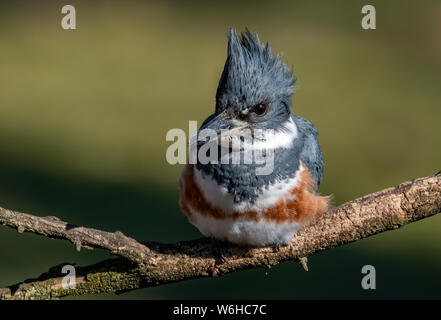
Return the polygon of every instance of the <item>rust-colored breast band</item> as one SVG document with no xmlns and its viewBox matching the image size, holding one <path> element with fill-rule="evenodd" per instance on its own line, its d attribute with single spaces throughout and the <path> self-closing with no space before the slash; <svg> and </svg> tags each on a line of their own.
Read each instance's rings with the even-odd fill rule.
<svg viewBox="0 0 441 320">
<path fill-rule="evenodd" d="M 247 218 L 257 222 L 263 219 L 268 222 L 281 223 L 287 222 L 294 223 L 306 223 L 327 210 L 329 203 L 329 197 L 320 196 L 313 191 L 313 181 L 310 173 L 306 168 L 300 173 L 299 182 L 294 188 L 289 191 L 291 195 L 290 199 L 280 199 L 274 206 L 258 211 L 251 211 L 226 213 L 220 208 L 215 207 L 206 200 L 201 191 L 194 178 L 194 169 L 193 165 L 187 164 L 184 168 L 179 182 L 180 188 L 180 204 L 182 211 L 186 214 L 190 221 L 192 220 L 192 213 L 190 207 L 196 212 L 202 215 L 212 217 L 216 219 L 224 219 L 230 216 L 233 220 Z"/>
</svg>

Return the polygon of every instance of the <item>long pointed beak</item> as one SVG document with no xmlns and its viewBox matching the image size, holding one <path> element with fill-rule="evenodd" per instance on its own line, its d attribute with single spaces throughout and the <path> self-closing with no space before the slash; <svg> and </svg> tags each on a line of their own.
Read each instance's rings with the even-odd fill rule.
<svg viewBox="0 0 441 320">
<path fill-rule="evenodd" d="M 227 135 L 230 135 L 230 131 L 233 136 L 238 130 L 245 128 L 248 124 L 243 121 L 235 119 L 230 119 L 225 112 L 218 115 L 213 115 L 208 118 L 201 126 L 200 130 L 206 129 L 210 129 L 215 131 L 218 133 L 222 132 Z"/>
<path fill-rule="evenodd" d="M 199 143 L 203 144 L 203 142 L 198 142 L 198 137 L 202 130 L 211 130 L 215 132 L 218 136 L 220 140 L 219 141 L 223 146 L 225 142 L 230 140 L 234 137 L 240 135 L 243 129 L 249 124 L 240 120 L 234 119 L 230 119 L 225 112 L 218 115 L 212 115 L 204 121 L 199 130 L 197 135 L 196 135 L 190 139 L 190 145 L 195 146 L 199 144 Z"/>
</svg>

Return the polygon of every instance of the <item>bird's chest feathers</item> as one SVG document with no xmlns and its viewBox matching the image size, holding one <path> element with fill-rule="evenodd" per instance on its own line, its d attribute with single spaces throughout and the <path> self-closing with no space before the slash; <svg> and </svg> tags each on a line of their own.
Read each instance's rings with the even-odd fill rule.
<svg viewBox="0 0 441 320">
<path fill-rule="evenodd" d="M 217 195 L 231 196 L 235 202 L 255 201 L 257 196 L 266 197 L 266 193 L 260 194 L 266 188 L 274 188 L 278 190 L 284 186 L 289 187 L 299 166 L 298 153 L 303 144 L 303 137 L 299 134 L 296 126 L 290 117 L 277 131 L 271 130 L 263 130 L 260 134 L 256 134 L 253 139 L 247 139 L 240 140 L 242 136 L 225 136 L 223 144 L 232 146 L 228 152 L 218 152 L 219 160 L 205 164 L 197 163 L 198 175 L 198 182 L 203 189 L 207 188 Z"/>
<path fill-rule="evenodd" d="M 248 186 L 248 193 L 253 193 L 253 197 L 243 197 L 242 201 L 237 201 L 237 194 L 234 188 L 229 190 L 227 186 L 220 184 L 212 175 L 206 174 L 194 167 L 194 180 L 195 184 L 200 190 L 205 200 L 214 207 L 222 209 L 226 214 L 230 214 L 248 212 L 260 212 L 274 206 L 281 201 L 290 201 L 295 197 L 292 192 L 295 188 L 299 187 L 301 178 L 301 172 L 305 169 L 301 167 L 291 177 L 283 179 L 277 179 L 272 183 L 265 184 L 262 179 L 261 186 L 253 188 Z"/>
<path fill-rule="evenodd" d="M 316 216 L 322 213 L 327 207 L 328 199 L 315 194 L 312 190 L 313 181 L 309 172 L 301 163 L 299 168 L 292 177 L 275 182 L 259 190 L 254 201 L 244 201 L 236 202 L 233 194 L 229 192 L 227 188 L 219 184 L 216 180 L 200 171 L 194 165 L 185 165 L 180 180 L 180 205 L 190 222 L 198 228 L 204 235 L 227 240 L 237 243 L 256 245 L 279 244 L 287 244 L 299 229 L 302 226 L 308 223 Z"/>
</svg>

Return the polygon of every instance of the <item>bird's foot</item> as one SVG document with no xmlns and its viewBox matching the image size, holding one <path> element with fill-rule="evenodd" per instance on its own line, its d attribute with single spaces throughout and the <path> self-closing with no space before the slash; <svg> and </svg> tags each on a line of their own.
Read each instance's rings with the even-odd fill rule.
<svg viewBox="0 0 441 320">
<path fill-rule="evenodd" d="M 216 262 L 222 263 L 225 262 L 226 258 L 224 249 L 225 245 L 228 242 L 221 240 L 217 239 L 213 237 L 211 237 L 212 246 L 213 254 L 216 260 Z"/>
</svg>

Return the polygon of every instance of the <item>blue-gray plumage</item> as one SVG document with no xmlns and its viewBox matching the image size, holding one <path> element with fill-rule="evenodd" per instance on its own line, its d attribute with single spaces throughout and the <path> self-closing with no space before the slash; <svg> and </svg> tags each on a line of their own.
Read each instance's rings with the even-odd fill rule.
<svg viewBox="0 0 441 320">
<path fill-rule="evenodd" d="M 320 145 L 317 139 L 318 132 L 311 122 L 301 117 L 297 116 L 292 116 L 292 117 L 298 128 L 304 137 L 303 146 L 299 156 L 299 158 L 306 166 L 312 175 L 315 182 L 315 190 L 316 192 L 322 180 L 323 172 L 323 163 L 322 154 L 321 150 Z"/>
<path fill-rule="evenodd" d="M 242 33 L 240 39 L 236 34 L 235 30 L 231 29 L 228 38 L 228 56 L 219 83 L 216 95 L 216 114 L 220 114 L 229 108 L 233 109 L 236 113 L 265 102 L 272 111 L 268 113 L 263 117 L 250 117 L 246 119 L 251 123 L 253 128 L 274 128 L 286 121 L 290 113 L 291 97 L 296 79 L 294 78 L 290 69 L 281 60 L 281 55 L 274 56 L 269 43 L 265 45 L 261 43 L 256 33 L 246 32 Z"/>
<path fill-rule="evenodd" d="M 298 116 L 291 115 L 290 111 L 291 97 L 293 93 L 295 80 L 290 69 L 281 60 L 281 56 L 274 56 L 268 43 L 265 45 L 260 42 L 257 34 L 246 31 L 239 38 L 232 28 L 228 37 L 228 55 L 216 94 L 216 112 L 203 123 L 200 130 L 208 128 L 218 131 L 232 128 L 231 117 L 247 122 L 247 127 L 251 129 L 271 129 L 279 132 L 285 129 L 283 125 L 291 117 L 297 127 L 298 133 L 290 148 L 282 148 L 274 150 L 274 171 L 268 175 L 257 175 L 253 173 L 258 165 L 254 164 L 218 164 L 214 163 L 204 164 L 198 163 L 196 168 L 211 176 L 219 183 L 227 187 L 230 193 L 234 194 L 235 201 L 253 201 L 262 191 L 264 187 L 276 181 L 290 177 L 298 170 L 299 160 L 303 162 L 310 172 L 314 180 L 316 191 L 322 179 L 323 164 L 320 146 L 317 140 L 317 131 L 311 122 Z M 268 109 L 262 117 L 248 111 L 262 104 Z"/>
<path fill-rule="evenodd" d="M 327 210 L 329 199 L 316 193 L 323 175 L 323 161 L 316 128 L 307 120 L 291 114 L 290 109 L 295 80 L 291 69 L 281 61 L 281 56 L 273 54 L 269 44 L 261 43 L 256 33 L 247 31 L 238 36 L 232 28 L 228 37 L 228 56 L 217 88 L 215 112 L 206 119 L 198 132 L 196 144 L 198 156 L 196 165 L 187 164 L 183 169 L 180 180 L 180 206 L 189 219 L 204 235 L 241 244 L 263 246 L 288 244 L 299 230 Z M 260 169 L 270 163 L 270 170 L 260 175 Z M 256 154 L 262 153 L 265 161 L 257 161 Z M 251 153 L 253 162 L 246 161 Z M 206 155 L 201 160 L 200 153 Z"/>
</svg>

